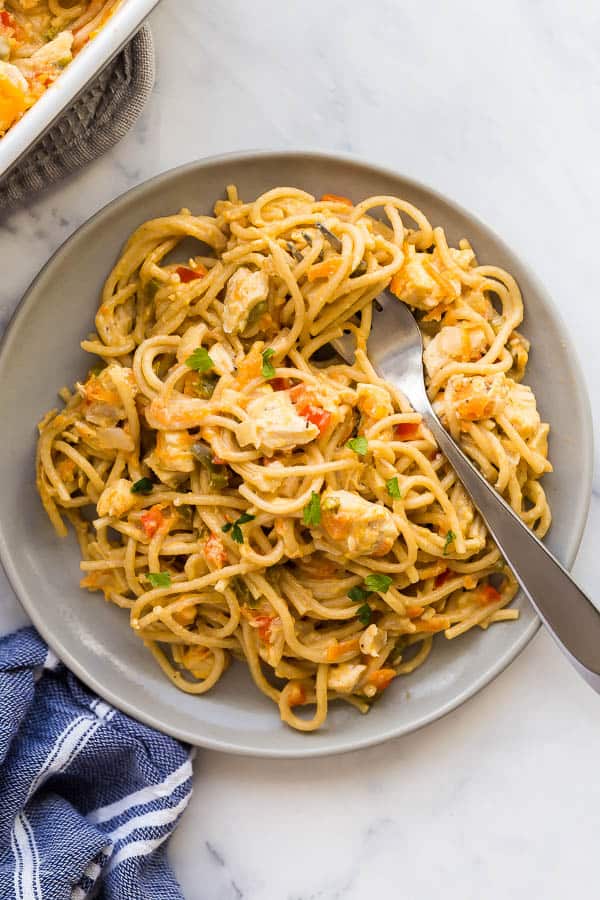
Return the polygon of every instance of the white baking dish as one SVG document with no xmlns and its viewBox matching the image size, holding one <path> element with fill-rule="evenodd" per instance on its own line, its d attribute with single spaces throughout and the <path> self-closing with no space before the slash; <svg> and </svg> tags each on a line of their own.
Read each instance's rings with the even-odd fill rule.
<svg viewBox="0 0 600 900">
<path fill-rule="evenodd" d="M 56 81 L 24 116 L 0 141 L 0 180 L 8 171 L 48 129 L 65 108 L 69 106 L 110 60 L 126 43 L 160 0 L 127 0 L 109 20 L 96 37 L 87 44 Z"/>
</svg>

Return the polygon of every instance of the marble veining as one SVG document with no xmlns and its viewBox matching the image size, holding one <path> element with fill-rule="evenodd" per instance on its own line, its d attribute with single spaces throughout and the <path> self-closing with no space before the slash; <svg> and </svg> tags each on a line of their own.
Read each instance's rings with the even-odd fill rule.
<svg viewBox="0 0 600 900">
<path fill-rule="evenodd" d="M 598 351 L 597 252 L 600 223 L 599 41 L 600 8 L 594 0 L 566 4 L 557 0 L 506 0 L 501 4 L 444 3 L 402 4 L 395 0 L 307 2 L 163 0 L 151 19 L 157 50 L 158 76 L 155 92 L 133 131 L 103 158 L 0 221 L 0 329 L 43 262 L 82 221 L 119 193 L 162 170 L 201 156 L 256 147 L 342 149 L 397 169 L 446 192 L 486 220 L 533 266 L 560 308 L 580 356 L 596 422 L 600 421 L 600 355 Z M 549 900 L 594 896 L 600 813 L 600 700 L 577 677 L 543 631 L 505 673 L 464 707 L 421 732 L 366 751 L 328 759 L 278 762 L 198 752 L 194 798 L 169 848 L 187 900 L 357 900 L 384 894 L 422 900 L 444 895 L 447 900 Z M 600 465 L 596 456 L 593 506 L 574 573 L 599 600 Z M 0 628 L 5 631 L 26 621 L 4 578 L 0 578 Z"/>
</svg>

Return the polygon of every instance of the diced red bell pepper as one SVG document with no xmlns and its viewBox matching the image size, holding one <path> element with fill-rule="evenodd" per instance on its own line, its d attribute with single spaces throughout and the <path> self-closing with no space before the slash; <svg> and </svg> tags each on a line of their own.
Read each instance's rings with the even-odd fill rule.
<svg viewBox="0 0 600 900">
<path fill-rule="evenodd" d="M 188 283 L 194 280 L 205 277 L 208 273 L 208 271 L 204 266 L 200 265 L 197 270 L 189 267 L 180 266 L 175 269 L 182 283 Z"/>
<path fill-rule="evenodd" d="M 395 437 L 405 440 L 409 440 L 414 439 L 418 435 L 420 428 L 420 423 L 399 423 L 395 425 L 394 430 Z"/>
<path fill-rule="evenodd" d="M 331 421 L 331 413 L 317 406 L 308 405 L 298 410 L 299 414 L 313 424 L 316 425 L 320 433 L 323 433 L 328 427 Z"/>
<path fill-rule="evenodd" d="M 142 513 L 141 518 L 142 527 L 147 537 L 152 538 L 164 523 L 164 518 L 160 506 L 154 506 Z"/>
</svg>

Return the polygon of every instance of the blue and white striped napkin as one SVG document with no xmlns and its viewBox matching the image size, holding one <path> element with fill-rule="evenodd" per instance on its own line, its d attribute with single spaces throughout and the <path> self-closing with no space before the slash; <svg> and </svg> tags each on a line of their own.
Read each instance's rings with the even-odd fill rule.
<svg viewBox="0 0 600 900">
<path fill-rule="evenodd" d="M 89 691 L 60 663 L 32 628 L 23 629 L 0 640 L 0 897 L 21 900 L 83 900 L 92 896 L 115 900 L 181 900 L 183 896 L 166 858 L 165 842 L 177 824 L 191 796 L 191 751 L 178 742 L 124 715 Z"/>
</svg>

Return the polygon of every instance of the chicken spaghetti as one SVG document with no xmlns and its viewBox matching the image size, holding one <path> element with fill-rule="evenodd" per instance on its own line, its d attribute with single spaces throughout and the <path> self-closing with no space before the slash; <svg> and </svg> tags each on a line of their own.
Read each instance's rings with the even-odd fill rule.
<svg viewBox="0 0 600 900">
<path fill-rule="evenodd" d="M 131 626 L 177 688 L 200 695 L 214 687 L 233 657 L 246 662 L 256 686 L 277 705 L 283 721 L 306 732 L 323 726 L 331 700 L 343 699 L 364 713 L 396 677 L 409 674 L 426 661 L 436 632 L 452 640 L 471 628 L 518 618 L 509 605 L 517 586 L 479 516 L 429 432 L 398 389 L 379 378 L 365 352 L 375 298 L 387 286 L 415 311 L 424 334 L 428 389 L 439 416 L 470 457 L 539 537 L 548 530 L 551 515 L 539 477 L 551 468 L 547 458 L 548 425 L 541 423 L 532 391 L 522 383 L 530 345 L 517 330 L 524 311 L 518 285 L 505 270 L 478 263 L 467 239 L 454 249 L 418 208 L 394 196 L 375 196 L 358 203 L 331 194 L 317 199 L 297 188 L 276 188 L 246 203 L 231 186 L 210 217 L 187 211 L 143 223 L 128 240 L 104 287 L 93 333 L 81 345 L 101 361 L 74 390 L 62 389 L 63 409 L 50 411 L 39 425 L 37 484 L 44 507 L 59 534 L 66 534 L 65 518 L 75 528 L 81 547 L 82 586 L 129 610 Z M 354 335 L 357 350 L 352 365 L 337 356 L 331 343 L 345 331 Z M 181 242 L 196 241 L 196 255 L 182 260 Z"/>
<path fill-rule="evenodd" d="M 0 0 L 0 138 L 37 101 L 81 49 L 103 26 L 124 0 Z"/>
</svg>

